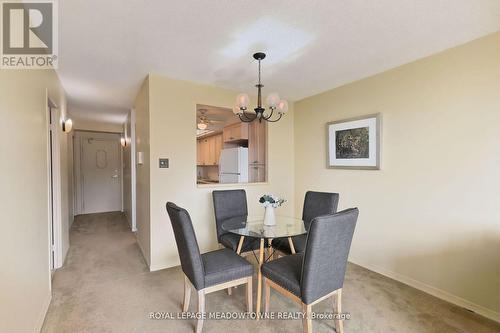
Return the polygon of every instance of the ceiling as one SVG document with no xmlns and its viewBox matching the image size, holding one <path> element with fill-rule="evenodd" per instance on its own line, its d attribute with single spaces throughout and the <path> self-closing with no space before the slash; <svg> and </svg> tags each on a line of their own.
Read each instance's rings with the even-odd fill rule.
<svg viewBox="0 0 500 333">
<path fill-rule="evenodd" d="M 146 75 L 151 72 L 175 78 L 214 85 L 254 93 L 257 67 L 251 56 L 254 51 L 265 51 L 268 56 L 263 62 L 264 94 L 277 90 L 284 99 L 297 100 L 412 61 L 500 30 L 500 1 L 496 0 L 306 0 L 243 1 L 239 0 L 199 1 L 195 0 L 170 1 L 151 0 L 65 0 L 59 2 L 59 74 L 68 95 L 70 113 L 79 117 L 114 122 L 122 122 L 127 111 L 131 108 L 139 87 Z"/>
</svg>

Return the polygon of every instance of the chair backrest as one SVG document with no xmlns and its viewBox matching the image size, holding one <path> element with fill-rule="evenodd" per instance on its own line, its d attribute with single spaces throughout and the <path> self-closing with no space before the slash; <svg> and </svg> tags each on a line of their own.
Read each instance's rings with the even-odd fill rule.
<svg viewBox="0 0 500 333">
<path fill-rule="evenodd" d="M 172 225 L 180 258 L 182 270 L 197 290 L 203 289 L 205 272 L 198 244 L 189 213 L 184 209 L 170 202 L 167 202 L 166 206 Z"/>
<path fill-rule="evenodd" d="M 220 242 L 220 237 L 224 232 L 222 225 L 223 221 L 229 219 L 233 217 L 242 216 L 248 215 L 247 201 L 246 194 L 245 190 L 241 189 L 242 190 L 217 190 L 212 192 L 216 224 L 217 238 Z"/>
<path fill-rule="evenodd" d="M 330 215 L 336 213 L 338 205 L 339 199 L 339 193 L 334 193 L 320 192 L 308 191 L 305 196 L 302 217 L 306 230 L 309 230 L 309 226 L 312 220 L 317 217 L 325 215 Z"/>
<path fill-rule="evenodd" d="M 317 217 L 312 221 L 308 232 L 302 267 L 301 280 L 301 295 L 304 303 L 309 304 L 322 297 L 342 287 L 344 282 L 348 256 L 359 212 L 357 208 L 352 208 L 332 215 Z"/>
</svg>

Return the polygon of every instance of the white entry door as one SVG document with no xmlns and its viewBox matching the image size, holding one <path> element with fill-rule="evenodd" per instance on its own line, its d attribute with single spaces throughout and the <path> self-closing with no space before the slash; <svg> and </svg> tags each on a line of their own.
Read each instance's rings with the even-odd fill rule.
<svg viewBox="0 0 500 333">
<path fill-rule="evenodd" d="M 81 194 L 82 201 L 81 206 L 83 214 L 103 212 L 122 211 L 122 203 L 121 158 L 120 136 L 118 134 L 102 133 L 89 134 L 80 137 L 81 151 L 80 163 L 81 167 Z"/>
</svg>

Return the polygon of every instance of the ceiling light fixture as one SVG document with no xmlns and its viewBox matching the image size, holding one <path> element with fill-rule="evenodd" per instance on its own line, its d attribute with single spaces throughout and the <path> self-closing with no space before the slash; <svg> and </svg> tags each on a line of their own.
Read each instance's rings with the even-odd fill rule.
<svg viewBox="0 0 500 333">
<path fill-rule="evenodd" d="M 267 110 L 262 105 L 262 100 L 261 91 L 264 86 L 261 82 L 261 61 L 266 57 L 266 53 L 258 52 L 253 55 L 254 59 L 258 60 L 258 84 L 256 85 L 258 92 L 257 107 L 254 108 L 255 114 L 248 114 L 247 110 L 249 103 L 249 96 L 245 93 L 241 93 L 237 96 L 235 105 L 233 108 L 233 112 L 238 115 L 241 121 L 246 122 L 251 122 L 257 119 L 261 122 L 263 120 L 270 122 L 278 122 L 288 110 L 288 102 L 285 100 L 281 100 L 277 93 L 272 93 L 267 96 L 266 103 L 270 110 L 270 114 L 263 114 Z M 278 115 L 277 119 L 271 119 L 275 110 Z"/>
<path fill-rule="evenodd" d="M 197 124 L 197 128 L 200 130 L 204 130 L 209 126 L 205 123 L 201 122 Z"/>
</svg>

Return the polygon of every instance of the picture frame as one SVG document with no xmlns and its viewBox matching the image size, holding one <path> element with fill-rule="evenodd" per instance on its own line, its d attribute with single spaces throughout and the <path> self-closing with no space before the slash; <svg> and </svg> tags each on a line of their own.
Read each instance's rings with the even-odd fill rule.
<svg viewBox="0 0 500 333">
<path fill-rule="evenodd" d="M 370 170 L 380 170 L 381 128 L 381 114 L 377 113 L 368 115 L 335 121 L 330 122 L 326 124 L 327 156 L 327 168 L 351 169 Z"/>
</svg>

